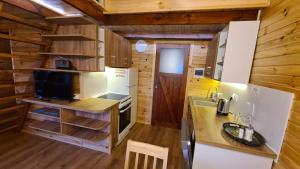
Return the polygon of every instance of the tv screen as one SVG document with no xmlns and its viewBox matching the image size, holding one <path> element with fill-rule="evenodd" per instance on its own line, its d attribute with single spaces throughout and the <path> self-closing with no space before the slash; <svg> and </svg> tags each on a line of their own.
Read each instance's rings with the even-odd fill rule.
<svg viewBox="0 0 300 169">
<path fill-rule="evenodd" d="M 51 98 L 67 100 L 73 100 L 74 95 L 73 92 L 73 73 L 65 72 L 60 72 L 40 71 L 34 71 L 35 91 L 36 96 L 42 98 Z"/>
</svg>

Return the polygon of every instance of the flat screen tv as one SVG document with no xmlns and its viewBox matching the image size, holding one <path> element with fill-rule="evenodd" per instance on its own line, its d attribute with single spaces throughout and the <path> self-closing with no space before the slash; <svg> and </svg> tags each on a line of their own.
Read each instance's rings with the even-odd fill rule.
<svg viewBox="0 0 300 169">
<path fill-rule="evenodd" d="M 73 91 L 73 78 L 74 74 L 73 73 L 65 72 L 60 72 L 40 71 L 34 71 L 35 91 L 36 96 L 40 98 L 50 98 L 66 100 L 73 100 L 74 96 Z"/>
</svg>

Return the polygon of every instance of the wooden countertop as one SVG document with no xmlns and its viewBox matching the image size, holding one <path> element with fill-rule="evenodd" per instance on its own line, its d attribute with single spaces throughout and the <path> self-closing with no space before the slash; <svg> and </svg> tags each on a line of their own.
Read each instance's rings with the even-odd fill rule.
<svg viewBox="0 0 300 169">
<path fill-rule="evenodd" d="M 189 97 L 189 102 L 191 109 L 192 116 L 196 139 L 196 143 L 208 145 L 227 149 L 242 152 L 275 159 L 276 155 L 270 148 L 265 145 L 261 147 L 250 147 L 242 144 L 230 138 L 223 130 L 223 123 L 228 122 L 233 122 L 233 117 L 231 114 L 227 116 L 216 116 L 216 107 L 202 106 L 195 106 L 192 101 L 193 97 Z"/>
<path fill-rule="evenodd" d="M 119 102 L 115 100 L 106 99 L 96 98 L 90 98 L 84 99 L 77 101 L 71 101 L 73 102 L 68 101 L 52 99 L 47 100 L 43 100 L 36 98 L 27 98 L 22 100 L 24 101 L 24 102 L 37 104 L 41 105 L 54 107 L 58 108 L 62 108 L 79 111 L 91 113 L 101 113 L 105 112 L 110 109 L 114 106 L 118 104 Z"/>
</svg>

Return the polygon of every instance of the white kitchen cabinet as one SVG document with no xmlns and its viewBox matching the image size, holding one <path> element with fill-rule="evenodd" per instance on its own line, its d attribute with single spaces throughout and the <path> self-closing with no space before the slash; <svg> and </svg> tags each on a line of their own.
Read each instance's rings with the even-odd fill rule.
<svg viewBox="0 0 300 169">
<path fill-rule="evenodd" d="M 272 169 L 273 159 L 271 158 L 255 155 L 241 152 L 212 146 L 207 145 L 203 144 L 196 144 L 195 149 L 193 161 L 193 165 L 192 169 Z"/>
<path fill-rule="evenodd" d="M 208 60 L 206 66 L 206 76 L 223 82 L 242 83 L 247 84 L 249 81 L 253 60 L 256 44 L 260 21 L 233 21 L 220 32 L 218 34 L 215 40 L 212 41 L 213 44 L 209 46 L 208 53 Z"/>
</svg>

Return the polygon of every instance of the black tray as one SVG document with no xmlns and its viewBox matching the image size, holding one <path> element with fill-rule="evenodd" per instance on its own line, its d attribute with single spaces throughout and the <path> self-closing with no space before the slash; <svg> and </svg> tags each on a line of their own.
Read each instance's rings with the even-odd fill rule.
<svg viewBox="0 0 300 169">
<path fill-rule="evenodd" d="M 246 126 L 234 123 L 227 122 L 229 123 L 223 123 L 223 129 L 225 132 L 227 134 L 233 139 L 243 144 L 254 147 L 258 147 L 263 145 L 265 144 L 265 140 L 263 136 L 258 133 L 259 132 L 254 131 L 253 138 L 251 142 L 247 141 L 248 140 L 238 138 L 239 133 L 239 129 L 242 128 L 246 129 Z"/>
</svg>

